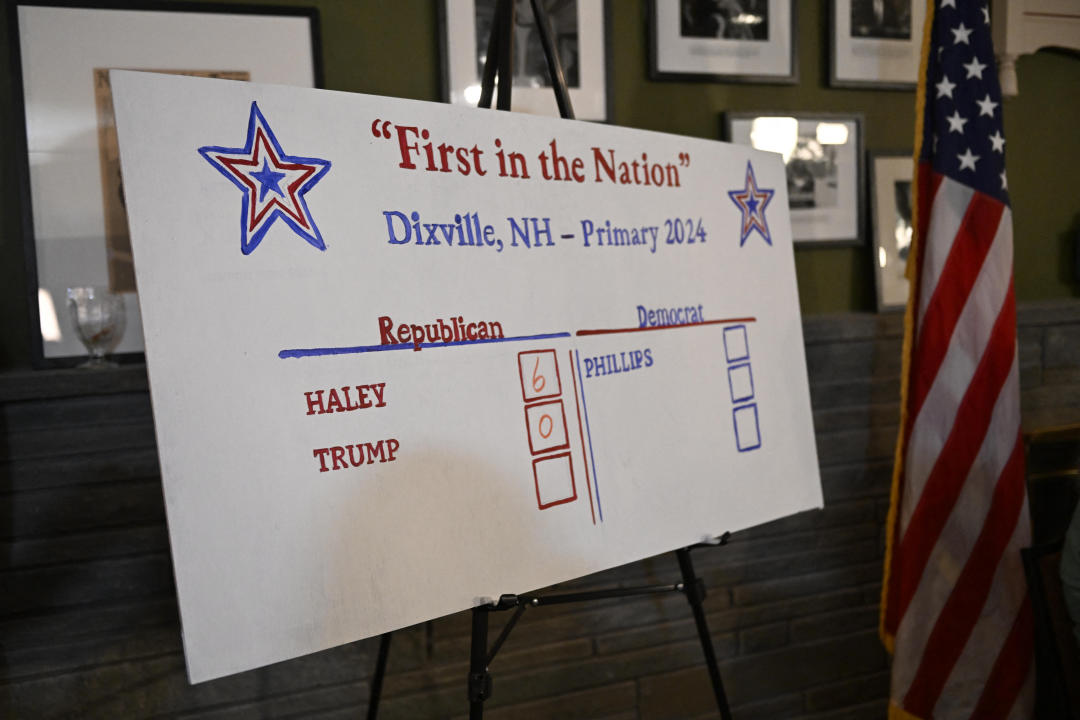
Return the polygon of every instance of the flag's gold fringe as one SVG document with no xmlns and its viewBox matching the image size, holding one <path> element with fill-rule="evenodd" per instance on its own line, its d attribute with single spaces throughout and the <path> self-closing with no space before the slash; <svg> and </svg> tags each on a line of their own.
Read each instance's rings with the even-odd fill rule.
<svg viewBox="0 0 1080 720">
<path fill-rule="evenodd" d="M 923 719 L 906 711 L 893 703 L 891 701 L 888 708 L 888 720 L 923 720 Z"/>
<path fill-rule="evenodd" d="M 920 186 L 918 182 L 919 159 L 922 147 L 928 64 L 934 15 L 934 0 L 927 0 L 915 110 L 915 130 L 913 164 L 912 203 L 912 223 L 913 233 L 905 273 L 909 281 L 909 291 L 904 319 L 904 336 L 902 352 L 900 415 L 898 435 L 895 449 L 893 474 L 890 493 L 890 504 L 886 527 L 886 544 L 879 623 L 879 633 L 882 643 L 890 654 L 895 652 L 895 638 L 885 626 L 885 622 L 897 518 L 902 464 L 905 453 L 905 430 L 907 423 L 907 406 L 912 346 L 914 337 L 914 318 L 918 300 L 919 279 L 916 275 L 920 247 L 922 240 L 918 231 L 920 220 L 918 216 Z M 914 717 L 891 705 L 889 719 L 905 720 Z"/>
</svg>

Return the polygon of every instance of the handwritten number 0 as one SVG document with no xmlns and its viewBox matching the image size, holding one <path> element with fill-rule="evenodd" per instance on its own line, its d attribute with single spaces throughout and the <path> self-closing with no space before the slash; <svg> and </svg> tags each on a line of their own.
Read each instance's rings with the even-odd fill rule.
<svg viewBox="0 0 1080 720">
<path fill-rule="evenodd" d="M 538 429 L 541 436 L 546 440 L 553 433 L 553 421 L 550 415 L 544 413 L 541 417 L 538 423 Z M 544 427 L 545 419 L 547 422 L 547 427 L 546 432 Z"/>
<path fill-rule="evenodd" d="M 538 374 L 539 362 L 539 356 L 536 356 L 532 379 L 532 385 L 535 392 L 542 392 L 546 384 L 546 379 L 542 374 Z"/>
</svg>

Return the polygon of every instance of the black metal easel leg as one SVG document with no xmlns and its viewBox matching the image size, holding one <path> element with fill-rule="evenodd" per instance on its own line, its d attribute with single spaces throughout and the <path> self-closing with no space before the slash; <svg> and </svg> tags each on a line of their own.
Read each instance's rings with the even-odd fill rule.
<svg viewBox="0 0 1080 720">
<path fill-rule="evenodd" d="M 688 548 L 683 548 L 676 551 L 685 589 L 685 593 L 692 610 L 699 637 L 701 643 L 721 718 L 725 720 L 733 720 L 720 675 L 717 661 L 706 619 L 703 604 L 705 594 L 704 583 L 695 573 Z"/>
<path fill-rule="evenodd" d="M 499 33 L 498 47 L 498 88 L 496 100 L 497 110 L 510 111 L 513 73 L 514 28 L 516 13 L 516 5 L 514 0 L 496 0 L 501 6 L 501 12 L 497 9 L 497 16 L 498 24 L 495 30 Z"/>
<path fill-rule="evenodd" d="M 468 681 L 468 691 L 470 714 L 470 720 L 482 720 L 483 714 L 483 703 L 491 694 L 491 679 L 488 670 L 488 659 L 487 640 L 490 609 L 480 606 L 472 609 L 472 633 L 470 659 L 470 667 Z"/>
<path fill-rule="evenodd" d="M 371 684 L 367 716 L 367 720 L 376 720 L 379 706 L 382 685 L 388 660 L 389 649 L 392 637 L 392 632 L 387 632 L 381 636 L 376 665 Z"/>
<path fill-rule="evenodd" d="M 550 78 L 561 117 L 565 119 L 574 119 L 575 117 L 564 74 L 553 36 L 548 15 L 541 0 L 531 0 L 536 25 L 544 51 Z"/>
</svg>

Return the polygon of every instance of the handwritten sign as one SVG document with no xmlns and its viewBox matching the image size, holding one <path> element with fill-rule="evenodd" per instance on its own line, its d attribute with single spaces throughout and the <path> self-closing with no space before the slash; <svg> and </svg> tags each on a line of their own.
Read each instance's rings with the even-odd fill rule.
<svg viewBox="0 0 1080 720">
<path fill-rule="evenodd" d="M 777 156 L 721 143 L 604 126 L 378 97 L 174 76 L 114 71 L 115 109 L 189 676 L 197 682 L 301 655 L 464 609 L 506 593 L 526 592 L 821 505 L 782 161 Z"/>
</svg>

